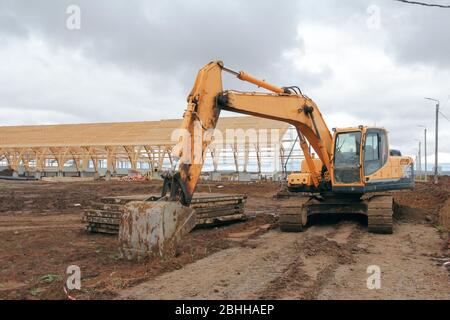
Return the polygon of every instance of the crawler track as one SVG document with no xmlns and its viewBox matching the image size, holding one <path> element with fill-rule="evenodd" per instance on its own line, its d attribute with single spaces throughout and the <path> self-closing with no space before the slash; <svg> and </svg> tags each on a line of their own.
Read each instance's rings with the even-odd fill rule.
<svg viewBox="0 0 450 320">
<path fill-rule="evenodd" d="M 281 231 L 286 232 L 301 232 L 305 226 L 307 222 L 307 204 L 311 197 L 304 197 L 298 197 L 292 198 L 288 200 L 282 201 L 279 212 L 279 224 Z"/>
<path fill-rule="evenodd" d="M 368 210 L 367 214 L 368 218 L 368 228 L 369 232 L 373 233 L 382 234 L 393 234 L 393 214 L 394 202 L 392 196 L 384 195 L 378 195 L 371 197 L 368 201 Z"/>
</svg>

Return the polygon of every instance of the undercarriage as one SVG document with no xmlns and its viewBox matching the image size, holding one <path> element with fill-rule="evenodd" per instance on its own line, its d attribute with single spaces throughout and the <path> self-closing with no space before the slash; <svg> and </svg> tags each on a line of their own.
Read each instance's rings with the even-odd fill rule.
<svg viewBox="0 0 450 320">
<path fill-rule="evenodd" d="M 376 194 L 368 196 L 349 194 L 342 194 L 324 193 L 319 195 L 303 194 L 295 194 L 288 197 L 281 201 L 279 216 L 279 223 L 281 231 L 288 232 L 301 232 L 306 227 L 312 216 L 327 215 L 367 215 L 368 227 L 369 232 L 381 234 L 391 234 L 393 230 L 394 201 L 392 196 L 387 194 Z"/>
</svg>

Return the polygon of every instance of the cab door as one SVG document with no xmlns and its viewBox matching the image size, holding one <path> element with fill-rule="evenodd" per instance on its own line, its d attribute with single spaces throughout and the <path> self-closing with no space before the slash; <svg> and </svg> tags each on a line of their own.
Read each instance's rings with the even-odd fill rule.
<svg viewBox="0 0 450 320">
<path fill-rule="evenodd" d="M 348 132 L 340 132 L 336 133 L 334 149 L 333 166 L 333 178 L 334 182 L 333 189 L 337 190 L 341 189 L 343 191 L 356 192 L 358 188 L 353 188 L 358 186 L 362 187 L 363 185 L 362 179 L 361 148 L 362 135 L 361 131 L 350 131 Z"/>
</svg>

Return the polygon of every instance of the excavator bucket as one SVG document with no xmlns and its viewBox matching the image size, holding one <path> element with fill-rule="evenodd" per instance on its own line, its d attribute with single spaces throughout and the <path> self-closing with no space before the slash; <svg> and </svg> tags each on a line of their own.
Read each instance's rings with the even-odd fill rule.
<svg viewBox="0 0 450 320">
<path fill-rule="evenodd" d="M 174 254 L 175 248 L 180 239 L 186 234 L 190 232 L 196 225 L 195 210 L 174 201 L 134 201 L 125 205 L 123 216 L 122 214 L 119 230 L 119 247 L 123 258 L 130 259 L 140 259 L 151 256 L 164 256 Z"/>
<path fill-rule="evenodd" d="M 187 134 L 181 134 L 172 154 L 175 159 L 180 159 L 178 172 L 164 176 L 163 197 L 168 193 L 168 201 L 144 202 L 132 202 L 126 205 L 124 214 L 121 219 L 119 231 L 119 238 L 122 255 L 130 259 L 156 254 L 162 257 L 175 249 L 177 242 L 196 225 L 195 210 L 183 205 L 189 205 L 192 199 L 196 185 L 200 175 L 207 146 L 211 143 L 211 139 L 205 139 L 205 132 L 215 128 L 220 111 L 216 106 L 216 97 L 222 90 L 221 74 L 223 62 L 217 61 L 210 63 L 200 70 L 192 90 L 188 97 L 188 106 L 184 116 L 181 128 Z"/>
</svg>

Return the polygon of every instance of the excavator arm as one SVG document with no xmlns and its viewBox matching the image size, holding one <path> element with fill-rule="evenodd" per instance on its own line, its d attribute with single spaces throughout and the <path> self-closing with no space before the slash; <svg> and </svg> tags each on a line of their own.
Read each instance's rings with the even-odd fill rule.
<svg viewBox="0 0 450 320">
<path fill-rule="evenodd" d="M 325 167 L 323 171 L 331 172 L 332 136 L 317 106 L 310 98 L 290 88 L 281 88 L 257 79 L 244 72 L 236 72 L 226 68 L 220 60 L 209 63 L 199 71 L 193 88 L 188 97 L 188 105 L 184 115 L 179 139 L 172 153 L 175 159 L 179 159 L 178 172 L 164 175 L 163 197 L 170 191 L 169 200 L 179 201 L 184 205 L 189 205 L 194 193 L 202 168 L 207 147 L 213 140 L 213 131 L 216 126 L 221 110 L 225 110 L 289 123 L 295 127 L 298 133 L 301 147 L 315 187 L 323 180 L 323 175 L 316 170 L 307 144 L 307 140 Z M 272 91 L 271 93 L 240 92 L 231 90 L 223 91 L 222 84 L 222 71 L 229 72 L 241 80 L 249 82 L 259 87 Z"/>
</svg>

